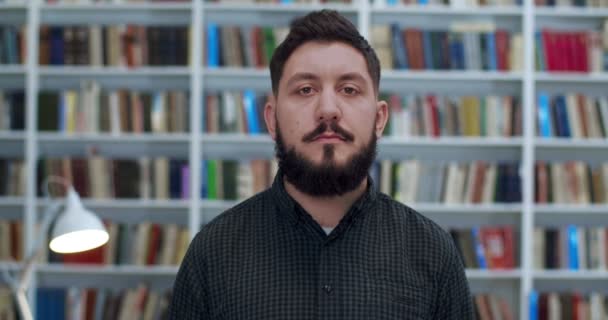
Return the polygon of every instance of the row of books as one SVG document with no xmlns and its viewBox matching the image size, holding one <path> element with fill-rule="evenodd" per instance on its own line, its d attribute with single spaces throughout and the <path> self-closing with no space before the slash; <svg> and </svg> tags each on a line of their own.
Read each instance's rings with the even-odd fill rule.
<svg viewBox="0 0 608 320">
<path fill-rule="evenodd" d="M 6 25 L 0 25 L 0 64 L 20 64 L 24 63 L 25 57 L 25 52 L 24 29 L 16 26 Z"/>
<path fill-rule="evenodd" d="M 351 0 L 239 0 L 239 3 L 266 3 L 281 4 L 304 3 L 312 3 L 310 4 L 319 3 L 351 3 Z M 205 2 L 212 3 L 233 3 L 233 0 L 205 0 Z"/>
<path fill-rule="evenodd" d="M 557 30 L 545 28 L 535 33 L 535 55 L 536 69 L 540 71 L 588 72 L 599 72 L 608 70 L 608 45 L 605 40 L 608 33 L 608 19 L 603 22 L 603 29 L 599 31 L 594 30 L 580 31 L 569 31 Z"/>
<path fill-rule="evenodd" d="M 597 164 L 591 165 L 581 161 L 551 162 L 538 161 L 535 166 L 535 197 L 537 203 L 588 204 L 600 204 L 608 202 L 608 163 Z"/>
<path fill-rule="evenodd" d="M 372 176 L 383 193 L 390 195 L 400 202 L 406 203 L 442 203 L 447 204 L 470 203 L 502 203 L 521 202 L 521 179 L 519 175 L 519 163 L 500 163 L 480 161 L 475 161 L 470 163 L 458 162 L 425 162 L 418 160 L 412 160 L 398 161 L 384 160 L 375 164 L 372 170 Z"/>
<path fill-rule="evenodd" d="M 588 7 L 595 8 L 608 7 L 608 0 L 535 0 L 534 2 L 536 6 L 562 7 L 570 7 L 568 8 L 577 7 Z"/>
<path fill-rule="evenodd" d="M 608 297 L 605 292 L 591 292 L 587 293 L 577 292 L 564 292 L 546 291 L 538 292 L 534 291 L 530 300 L 530 319 L 535 320 L 574 319 L 604 319 L 608 318 Z"/>
<path fill-rule="evenodd" d="M 267 95 L 258 93 L 250 90 L 244 91 L 224 91 L 220 93 L 210 94 L 206 96 L 204 105 L 203 122 L 202 131 L 208 133 L 247 133 L 254 134 L 267 133 L 266 125 L 263 114 L 265 104 L 267 100 Z"/>
<path fill-rule="evenodd" d="M 206 199 L 215 200 L 239 200 L 248 198 L 268 188 L 271 184 L 278 169 L 278 164 L 276 160 L 260 160 L 244 161 L 222 160 L 206 160 L 202 162 L 201 193 L 201 197 Z"/>
<path fill-rule="evenodd" d="M 87 158 L 54 158 L 40 159 L 38 165 L 38 185 L 41 186 L 43 179 L 50 175 L 59 176 L 71 182 L 77 192 L 84 198 L 105 199 L 116 198 L 165 199 L 185 199 L 190 197 L 190 173 L 189 166 L 186 160 L 158 157 L 152 158 L 144 157 L 137 159 L 106 159 L 93 153 Z M 54 196 L 60 196 L 64 194 L 66 188 L 60 187 L 50 190 Z"/>
<path fill-rule="evenodd" d="M 522 69 L 523 39 L 522 34 L 498 28 L 492 23 L 458 22 L 453 24 L 448 30 L 425 30 L 410 27 L 403 29 L 397 24 L 387 25 L 374 25 L 371 30 L 371 42 L 377 54 L 383 69 L 440 70 L 470 70 L 513 71 Z"/>
<path fill-rule="evenodd" d="M 36 292 L 36 319 L 57 320 L 129 320 L 133 319 L 152 320 L 160 320 L 169 319 L 168 310 L 172 295 L 170 291 L 154 290 L 147 285 L 142 283 L 135 288 L 118 290 L 114 289 L 90 288 L 78 288 L 74 287 L 66 288 L 38 288 Z"/>
<path fill-rule="evenodd" d="M 478 293 L 473 296 L 473 301 L 474 311 L 476 315 L 475 319 L 482 320 L 515 320 L 512 309 L 507 300 L 503 296 L 492 293 Z"/>
<path fill-rule="evenodd" d="M 389 103 L 391 116 L 383 134 L 391 136 L 425 136 L 429 137 L 450 136 L 514 137 L 522 135 L 522 112 L 521 101 L 520 97 L 491 95 L 485 96 L 463 96 L 417 95 L 401 95 L 393 94 L 382 97 Z"/>
<path fill-rule="evenodd" d="M 588 227 L 571 225 L 560 228 L 546 227 L 536 227 L 534 231 L 534 267 L 537 269 L 559 269 L 582 270 L 607 270 L 608 266 L 608 226 Z"/>
<path fill-rule="evenodd" d="M 243 27 L 235 25 L 219 25 L 215 23 L 208 23 L 204 33 L 205 39 L 204 62 L 209 67 L 257 67 L 262 68 L 268 66 L 274 50 L 279 43 L 281 43 L 289 31 L 287 27 L 253 26 Z"/>
<path fill-rule="evenodd" d="M 106 133 L 117 135 L 124 133 L 165 133 L 188 132 L 190 115 L 189 98 L 187 92 L 181 91 L 169 91 L 147 92 L 124 90 L 101 91 L 98 82 L 83 82 L 79 90 L 66 90 L 58 92 L 41 92 L 39 96 L 38 129 L 44 131 L 56 131 L 70 134 L 75 133 Z"/>
<path fill-rule="evenodd" d="M 23 91 L 8 91 L 0 89 L 0 131 L 19 130 L 23 130 L 25 127 L 25 96 Z"/>
<path fill-rule="evenodd" d="M 0 220 L 0 262 L 13 261 L 20 261 L 23 257 L 23 244 L 22 240 L 23 232 L 23 222 L 19 220 Z"/>
<path fill-rule="evenodd" d="M 64 254 L 59 254 L 49 251 L 47 257 L 49 263 L 77 264 L 106 265 L 167 266 L 180 265 L 190 242 L 190 235 L 187 227 L 174 224 L 160 224 L 144 221 L 137 224 L 125 224 L 106 221 L 105 225 L 110 237 L 109 242 L 98 248 L 80 253 Z"/>
<path fill-rule="evenodd" d="M 515 258 L 515 248 L 517 248 L 512 226 L 509 225 L 505 226 L 490 226 L 475 227 L 471 229 L 451 229 L 449 231 L 457 247 L 466 268 L 471 269 L 489 269 L 493 270 L 500 269 L 512 269 L 516 267 Z"/>
<path fill-rule="evenodd" d="M 26 177 L 26 165 L 23 159 L 0 158 L 0 196 L 4 196 L 17 197 L 25 195 Z"/>
<path fill-rule="evenodd" d="M 426 6 L 427 5 L 436 6 L 440 5 L 453 7 L 457 8 L 468 7 L 491 6 L 508 6 L 521 5 L 523 1 L 519 0 L 370 0 L 373 1 L 375 6 L 380 7 L 387 7 L 405 5 L 405 6 L 418 5 Z"/>
<path fill-rule="evenodd" d="M 608 96 L 589 96 L 579 93 L 570 93 L 555 95 L 550 95 L 540 91 L 537 95 L 537 134 L 542 137 L 560 137 L 583 138 L 601 138 L 608 137 Z"/>
<path fill-rule="evenodd" d="M 128 25 L 103 26 L 98 25 L 86 26 L 41 26 L 40 31 L 40 65 L 79 65 L 135 67 L 145 65 L 155 66 L 168 65 L 187 65 L 189 61 L 189 27 L 181 26 L 150 26 Z"/>
</svg>

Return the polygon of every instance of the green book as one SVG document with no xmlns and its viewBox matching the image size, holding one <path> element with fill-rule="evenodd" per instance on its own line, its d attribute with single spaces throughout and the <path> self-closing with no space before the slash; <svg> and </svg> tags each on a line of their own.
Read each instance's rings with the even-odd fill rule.
<svg viewBox="0 0 608 320">
<path fill-rule="evenodd" d="M 217 199 L 217 160 L 208 160 L 207 165 L 207 198 L 210 199 Z"/>
<path fill-rule="evenodd" d="M 265 55 L 264 57 L 265 61 L 265 65 L 269 65 L 271 59 L 275 48 L 276 47 L 276 43 L 273 29 L 270 27 L 265 27 L 262 29 L 263 35 L 263 47 Z"/>
</svg>

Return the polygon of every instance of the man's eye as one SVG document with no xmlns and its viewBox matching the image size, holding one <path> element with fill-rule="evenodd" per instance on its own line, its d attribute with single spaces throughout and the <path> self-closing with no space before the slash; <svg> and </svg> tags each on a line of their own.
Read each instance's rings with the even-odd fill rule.
<svg viewBox="0 0 608 320">
<path fill-rule="evenodd" d="M 306 95 L 311 94 L 313 90 L 312 87 L 304 87 L 300 89 L 299 88 L 299 93 L 302 94 Z"/>
<path fill-rule="evenodd" d="M 353 95 L 357 93 L 357 90 L 354 88 L 350 87 L 346 87 L 342 90 L 348 95 Z"/>
</svg>

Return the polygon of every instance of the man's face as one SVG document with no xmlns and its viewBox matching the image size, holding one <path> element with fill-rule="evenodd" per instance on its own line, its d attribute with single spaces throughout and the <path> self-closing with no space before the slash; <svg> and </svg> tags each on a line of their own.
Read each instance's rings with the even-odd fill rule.
<svg viewBox="0 0 608 320">
<path fill-rule="evenodd" d="M 299 168 L 306 171 L 300 174 L 308 175 L 310 172 L 323 173 L 328 180 L 337 175 L 341 175 L 341 180 L 349 180 L 349 175 L 353 174 L 351 183 L 355 188 L 365 176 L 347 172 L 356 169 L 366 174 L 373 160 L 375 149 L 375 141 L 381 134 L 388 116 L 386 102 L 376 100 L 376 93 L 363 55 L 349 45 L 339 42 L 307 42 L 296 49 L 289 58 L 284 67 L 278 90 L 278 96 L 266 105 L 265 118 L 271 135 L 277 142 L 279 161 L 284 160 L 281 153 L 291 152 L 292 160 L 296 156 L 297 163 L 290 162 L 291 166 L 304 164 L 307 168 Z M 338 188 L 342 193 L 349 190 Z M 289 181 L 297 185 L 298 181 Z M 318 189 L 318 185 L 310 188 Z"/>
</svg>

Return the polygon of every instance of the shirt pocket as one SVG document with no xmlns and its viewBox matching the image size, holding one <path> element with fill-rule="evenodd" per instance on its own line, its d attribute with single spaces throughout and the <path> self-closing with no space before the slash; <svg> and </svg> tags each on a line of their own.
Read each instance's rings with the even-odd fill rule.
<svg viewBox="0 0 608 320">
<path fill-rule="evenodd" d="M 418 287 L 410 285 L 383 280 L 377 281 L 371 284 L 368 297 L 368 314 L 366 319 L 389 320 L 397 319 L 404 320 L 416 320 L 429 319 L 430 302 L 429 299 L 429 290 L 422 287 Z"/>
</svg>

